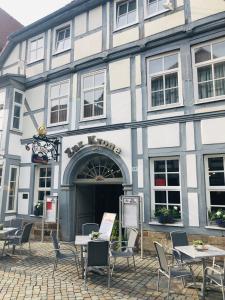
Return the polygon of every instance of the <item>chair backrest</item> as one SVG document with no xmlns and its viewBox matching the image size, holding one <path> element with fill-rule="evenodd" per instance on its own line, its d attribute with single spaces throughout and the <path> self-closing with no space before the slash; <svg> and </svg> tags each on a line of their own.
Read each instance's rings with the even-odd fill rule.
<svg viewBox="0 0 225 300">
<path fill-rule="evenodd" d="M 10 227 L 19 228 L 17 229 L 22 229 L 23 227 L 23 225 L 24 219 L 20 218 L 13 218 L 15 219 L 11 219 L 10 223 Z"/>
<path fill-rule="evenodd" d="M 60 255 L 60 250 L 59 252 L 60 247 L 57 237 L 57 232 L 52 230 L 51 233 L 50 233 L 53 245 L 53 249 L 54 247 L 56 257 L 59 257 Z"/>
<path fill-rule="evenodd" d="M 29 242 L 30 235 L 33 224 L 34 223 L 30 223 L 26 224 L 23 228 L 23 229 L 20 242 L 23 243 Z"/>
<path fill-rule="evenodd" d="M 82 224 L 82 235 L 89 235 L 92 231 L 97 232 L 99 231 L 99 225 L 96 223 L 84 223 L 86 224 Z"/>
<path fill-rule="evenodd" d="M 154 243 L 153 241 L 155 247 L 159 263 L 160 267 L 161 270 L 167 273 L 169 273 L 168 261 L 167 260 L 163 246 L 159 243 L 154 241 Z"/>
<path fill-rule="evenodd" d="M 130 231 L 127 245 L 129 248 L 134 248 L 136 240 L 138 235 L 138 231 L 134 229 L 130 229 L 132 230 Z"/>
<path fill-rule="evenodd" d="M 89 241 L 88 243 L 87 250 L 87 262 L 86 260 L 87 266 L 107 266 L 109 263 L 109 241 L 97 240 L 93 241 Z"/>
<path fill-rule="evenodd" d="M 188 245 L 188 241 L 186 232 L 182 231 L 174 231 L 170 233 L 172 245 L 174 249 L 177 246 L 186 246 Z"/>
</svg>

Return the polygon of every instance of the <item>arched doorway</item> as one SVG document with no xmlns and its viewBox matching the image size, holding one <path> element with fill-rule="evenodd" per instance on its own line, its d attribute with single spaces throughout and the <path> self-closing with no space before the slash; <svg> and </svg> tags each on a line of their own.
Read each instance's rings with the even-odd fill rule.
<svg viewBox="0 0 225 300">
<path fill-rule="evenodd" d="M 62 238 L 65 240 L 74 240 L 74 235 L 80 232 L 81 228 L 81 224 L 90 221 L 100 221 L 103 211 L 118 210 L 119 200 L 119 196 L 123 194 L 131 193 L 132 187 L 130 180 L 130 173 L 125 162 L 121 157 L 121 156 L 106 148 L 92 145 L 83 148 L 71 158 L 64 172 L 63 178 L 63 182 L 61 186 L 59 206 L 60 204 L 60 222 Z"/>
<path fill-rule="evenodd" d="M 123 193 L 123 185 L 122 187 L 123 179 L 122 172 L 116 163 L 111 159 L 103 155 L 95 154 L 86 158 L 86 161 L 81 164 L 75 179 L 76 189 L 75 199 L 76 203 L 76 232 L 81 233 L 81 225 L 84 223 L 93 222 L 100 223 L 104 212 L 109 212 L 119 214 L 119 198 Z"/>
</svg>

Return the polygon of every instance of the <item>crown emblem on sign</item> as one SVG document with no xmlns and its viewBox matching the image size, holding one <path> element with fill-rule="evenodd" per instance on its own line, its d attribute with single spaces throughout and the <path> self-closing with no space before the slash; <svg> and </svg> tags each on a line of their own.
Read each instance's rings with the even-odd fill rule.
<svg viewBox="0 0 225 300">
<path fill-rule="evenodd" d="M 38 129 L 37 131 L 39 136 L 42 136 L 40 137 L 46 136 L 47 132 L 47 130 L 45 126 L 45 124 L 42 124 Z"/>
</svg>

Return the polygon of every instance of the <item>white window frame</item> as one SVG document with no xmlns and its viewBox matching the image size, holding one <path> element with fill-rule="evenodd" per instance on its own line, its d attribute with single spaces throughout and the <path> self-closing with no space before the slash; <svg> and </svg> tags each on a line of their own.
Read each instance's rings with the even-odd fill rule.
<svg viewBox="0 0 225 300">
<path fill-rule="evenodd" d="M 92 72 L 84 74 L 81 77 L 81 121 L 87 121 L 92 120 L 101 119 L 106 117 L 106 70 L 104 69 L 100 70 L 99 70 Z M 89 117 L 84 117 L 84 96 L 83 79 L 86 77 L 90 76 L 94 76 L 94 75 L 99 73 L 103 73 L 104 71 L 104 89 L 103 106 L 104 104 L 103 110 L 103 114 L 101 115 Z M 94 87 L 94 89 L 96 89 L 101 87 L 103 86 L 98 86 L 100 87 Z M 90 90 L 89 88 L 88 90 Z M 87 91 L 86 89 L 85 91 Z"/>
<path fill-rule="evenodd" d="M 170 157 L 158 157 L 150 158 L 150 171 L 151 191 L 151 219 L 155 219 L 154 212 L 155 214 L 155 191 L 179 191 L 180 193 L 180 204 L 175 204 L 172 206 L 180 206 L 180 211 L 181 219 L 182 221 L 182 184 L 181 179 L 182 181 L 181 174 L 181 168 L 180 157 L 178 156 L 174 156 Z M 180 185 L 178 186 L 167 186 L 169 185 L 163 186 L 155 186 L 155 180 L 154 173 L 155 175 L 154 168 L 154 161 L 159 161 L 161 160 L 163 161 L 168 160 L 178 160 L 179 162 L 179 179 Z M 168 208 L 168 202 L 167 202 L 163 205 L 165 206 L 165 204 Z M 167 172 L 164 173 L 167 174 Z"/>
<path fill-rule="evenodd" d="M 48 94 L 49 95 L 48 100 L 48 123 L 47 121 L 48 127 L 51 127 L 61 125 L 68 124 L 69 117 L 69 113 L 70 93 L 71 93 L 70 88 L 70 79 L 66 79 L 68 80 L 65 80 L 53 83 L 49 85 Z M 51 123 L 51 106 L 52 100 L 55 98 L 51 98 L 51 88 L 54 86 L 56 86 L 67 82 L 69 87 L 68 89 L 67 102 L 67 119 L 64 121 L 55 123 Z"/>
<path fill-rule="evenodd" d="M 14 89 L 13 94 L 13 105 L 12 114 L 11 125 L 11 129 L 15 131 L 20 131 L 21 133 L 22 129 L 23 114 L 24 100 L 24 92 L 21 91 L 17 89 Z M 14 114 L 15 110 L 15 106 L 16 106 L 20 107 L 20 111 L 19 124 L 19 128 L 14 128 L 13 125 Z M 22 102 L 21 104 L 17 103 L 15 103 L 15 94 L 16 92 L 22 94 Z"/>
<path fill-rule="evenodd" d="M 153 17 L 157 15 L 159 15 L 168 11 L 172 11 L 170 10 L 172 9 L 166 8 L 162 10 L 156 10 L 158 11 L 154 13 L 150 13 L 149 10 L 149 0 L 145 0 L 145 19 Z M 157 1 L 157 5 L 159 0 L 155 0 Z M 166 2 L 166 0 L 163 1 Z M 174 7 L 174 2 L 173 5 Z"/>
<path fill-rule="evenodd" d="M 182 87 L 182 80 L 181 63 L 180 52 L 178 51 L 173 51 L 175 52 L 171 52 L 162 54 L 156 56 L 148 57 L 147 60 L 147 80 L 148 100 L 148 111 L 153 111 L 166 109 L 183 106 Z M 178 75 L 178 102 L 170 104 L 166 104 L 158 106 L 152 106 L 151 87 L 151 79 L 152 77 L 163 76 L 171 73 L 175 73 L 176 71 Z M 151 75 L 150 74 L 149 65 L 149 61 L 158 59 L 164 57 L 170 56 L 175 54 L 179 55 L 178 56 L 178 68 L 170 70 L 158 72 Z"/>
<path fill-rule="evenodd" d="M 216 95 L 212 97 L 208 98 L 199 99 L 198 92 L 198 80 L 197 71 L 198 67 L 201 67 L 225 61 L 225 56 L 220 58 L 214 59 L 209 60 L 195 64 L 195 49 L 206 46 L 210 46 L 212 52 L 212 45 L 217 43 L 225 41 L 225 39 L 223 38 L 219 38 L 221 39 L 218 39 L 199 44 L 192 47 L 192 55 L 193 69 L 193 73 L 194 93 L 194 100 L 195 104 L 199 104 L 203 103 L 212 102 L 225 99 L 225 95 L 217 96 Z M 213 79 L 213 90 L 215 87 L 215 79 Z M 214 75 L 214 69 L 213 71 L 213 77 Z"/>
<path fill-rule="evenodd" d="M 65 23 L 58 26 L 54 28 L 53 41 L 53 55 L 67 51 L 71 49 L 72 33 L 72 21 Z M 64 49 L 61 50 L 57 50 L 56 46 L 57 40 L 57 34 L 59 31 L 64 29 L 68 27 L 70 27 L 70 35 L 69 42 L 70 40 L 68 47 Z"/>
<path fill-rule="evenodd" d="M 0 164 L 0 171 L 1 169 L 0 174 L 0 189 L 3 185 L 3 164 Z"/>
<path fill-rule="evenodd" d="M 46 192 L 50 192 L 51 195 L 52 187 L 53 169 L 51 165 L 42 166 L 44 165 L 40 166 L 37 166 L 35 174 L 36 175 L 35 178 L 35 196 L 36 202 L 34 202 L 34 205 L 37 204 L 38 201 L 41 201 L 38 199 L 38 195 L 39 191 L 42 191 L 46 193 Z M 39 187 L 40 171 L 42 169 L 44 169 L 42 168 L 47 169 L 47 168 L 51 169 L 51 186 L 49 187 Z M 50 177 L 47 176 L 41 178 L 45 178 L 45 180 Z"/>
<path fill-rule="evenodd" d="M 138 9 L 138 0 L 136 0 L 136 17 L 135 21 L 132 22 L 123 26 L 118 26 L 117 23 L 117 13 L 118 15 L 117 7 L 120 2 L 122 3 L 123 2 L 129 2 L 129 0 L 118 0 L 114 1 L 114 31 L 115 31 L 125 28 L 129 27 L 138 23 L 138 14 L 139 16 Z"/>
<path fill-rule="evenodd" d="M 27 58 L 28 64 L 39 61 L 44 59 L 45 43 L 44 37 L 44 33 L 42 34 L 37 36 L 33 38 L 28 41 L 28 60 Z M 41 40 L 39 39 L 43 39 L 43 50 L 42 56 L 39 58 L 37 58 L 33 60 L 31 58 L 31 44 L 36 41 Z M 36 48 L 35 50 L 37 53 L 37 49 L 42 49 L 42 48 Z"/>
<path fill-rule="evenodd" d="M 6 213 L 9 213 L 16 212 L 17 203 L 18 197 L 18 187 L 19 171 L 19 167 L 14 165 L 10 165 L 9 174 L 8 187 L 7 196 Z M 9 203 L 10 182 L 11 176 L 11 171 L 13 168 L 17 170 L 16 173 L 15 189 L 14 200 L 14 206 L 12 210 L 10 210 L 8 209 Z"/>
<path fill-rule="evenodd" d="M 216 155 L 210 154 L 211 155 L 206 155 L 204 156 L 205 178 L 206 196 L 207 210 L 208 211 L 206 212 L 211 211 L 211 206 L 216 207 L 218 206 L 214 205 L 211 205 L 210 196 L 210 191 L 224 191 L 225 193 L 225 185 L 223 186 L 210 186 L 209 183 L 209 175 L 208 158 L 212 158 L 223 157 L 224 167 L 224 177 L 225 175 L 225 154 L 214 154 Z M 223 205 L 219 205 L 218 208 L 223 206 Z M 225 210 L 225 206 L 224 205 L 224 210 Z"/>
</svg>

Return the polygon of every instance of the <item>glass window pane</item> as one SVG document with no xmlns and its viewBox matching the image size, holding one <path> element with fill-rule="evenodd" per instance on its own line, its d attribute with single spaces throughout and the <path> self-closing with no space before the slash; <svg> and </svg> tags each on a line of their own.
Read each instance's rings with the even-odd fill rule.
<svg viewBox="0 0 225 300">
<path fill-rule="evenodd" d="M 15 117 L 13 119 L 13 128 L 18 129 L 19 129 L 19 118 Z"/>
<path fill-rule="evenodd" d="M 154 172 L 165 172 L 166 168 L 165 170 L 165 160 L 155 160 L 154 163 Z"/>
<path fill-rule="evenodd" d="M 198 74 L 198 82 L 203 82 L 207 81 L 212 80 L 212 66 L 210 65 L 208 66 L 206 66 L 198 68 L 197 72 Z"/>
<path fill-rule="evenodd" d="M 93 114 L 93 110 L 92 112 L 93 108 L 93 105 L 91 104 L 89 105 L 85 105 L 84 108 L 84 118 L 87 117 L 91 117 Z"/>
<path fill-rule="evenodd" d="M 225 79 L 220 79 L 222 80 L 216 80 L 215 83 L 215 92 L 216 96 L 220 96 L 225 94 Z"/>
<path fill-rule="evenodd" d="M 64 82 L 66 83 L 62 83 L 60 86 L 60 95 L 61 97 L 67 95 L 68 95 L 69 87 L 69 86 L 68 82 Z"/>
<path fill-rule="evenodd" d="M 164 95 L 163 91 L 158 91 L 160 92 L 152 92 L 152 107 L 163 105 L 164 105 Z"/>
<path fill-rule="evenodd" d="M 152 91 L 156 91 L 163 90 L 163 77 L 162 76 L 158 77 L 152 78 L 151 83 L 151 89 Z"/>
<path fill-rule="evenodd" d="M 195 63 L 198 63 L 212 59 L 211 58 L 211 49 L 210 45 L 202 47 L 196 49 L 195 52 Z"/>
<path fill-rule="evenodd" d="M 213 83 L 212 81 L 210 82 L 202 83 L 198 85 L 199 99 L 209 98 L 213 96 Z"/>
<path fill-rule="evenodd" d="M 46 168 L 40 168 L 40 177 L 46 177 Z"/>
<path fill-rule="evenodd" d="M 39 187 L 42 187 L 40 188 L 45 187 L 45 178 L 40 178 L 39 181 Z"/>
<path fill-rule="evenodd" d="M 149 9 L 149 14 L 153 14 L 157 12 L 158 11 L 158 7 L 157 2 L 156 0 L 150 0 L 148 1 Z"/>
<path fill-rule="evenodd" d="M 166 90 L 165 93 L 165 103 L 168 104 L 177 103 L 179 100 L 178 88 L 171 88 L 173 89 Z"/>
<path fill-rule="evenodd" d="M 21 93 L 15 92 L 15 97 L 14 101 L 17 103 L 22 104 L 23 95 Z"/>
<path fill-rule="evenodd" d="M 179 172 L 179 160 L 167 160 L 167 172 Z"/>
<path fill-rule="evenodd" d="M 167 174 L 168 187 L 169 186 L 178 186 L 180 185 L 179 180 L 179 174 L 174 174 L 171 173 Z"/>
<path fill-rule="evenodd" d="M 223 186 L 225 185 L 224 176 L 224 172 L 220 172 L 214 173 L 216 172 L 210 172 L 209 175 L 209 182 L 210 186 Z"/>
<path fill-rule="evenodd" d="M 225 62 L 221 62 L 223 63 L 218 63 L 214 65 L 214 71 L 215 77 L 216 79 L 220 78 L 224 78 L 225 76 Z"/>
<path fill-rule="evenodd" d="M 63 122 L 67 121 L 67 110 L 63 110 L 59 111 L 59 122 Z"/>
<path fill-rule="evenodd" d="M 131 0 L 133 1 L 129 1 L 128 12 L 135 10 L 136 10 L 136 0 Z"/>
<path fill-rule="evenodd" d="M 94 79 L 94 83 L 95 87 L 101 86 L 104 85 L 105 77 L 105 76 L 104 72 L 100 73 L 95 74 Z"/>
<path fill-rule="evenodd" d="M 94 115 L 97 116 L 103 115 L 103 103 L 99 102 L 100 103 L 95 103 L 94 106 Z"/>
<path fill-rule="evenodd" d="M 104 90 L 102 89 L 98 89 L 100 90 L 95 90 L 94 97 L 94 101 L 97 102 L 103 102 Z"/>
<path fill-rule="evenodd" d="M 136 11 L 131 11 L 133 12 L 129 12 L 127 18 L 128 22 L 127 20 L 128 24 L 136 21 Z"/>
<path fill-rule="evenodd" d="M 85 76 L 83 79 L 83 88 L 85 89 L 89 89 L 94 87 L 94 76 L 92 75 L 90 76 Z"/>
<path fill-rule="evenodd" d="M 155 186 L 166 186 L 166 179 L 165 174 L 155 174 Z"/>
<path fill-rule="evenodd" d="M 211 191 L 210 194 L 211 205 L 224 205 L 225 207 L 225 192 L 223 191 Z"/>
<path fill-rule="evenodd" d="M 157 58 L 159 59 L 150 60 L 149 63 L 149 70 L 150 74 L 158 73 L 159 72 L 163 71 L 163 59 L 161 58 Z"/>
<path fill-rule="evenodd" d="M 36 41 L 32 41 L 30 44 L 30 50 L 32 51 L 36 49 L 37 47 L 37 41 L 35 40 Z"/>
<path fill-rule="evenodd" d="M 223 157 L 215 157 L 211 158 L 208 158 L 208 163 L 209 171 L 216 171 L 220 170 L 218 171 L 224 170 L 224 166 Z"/>
<path fill-rule="evenodd" d="M 38 194 L 38 200 L 42 200 L 40 201 L 44 200 L 45 192 L 43 191 L 39 191 Z"/>
<path fill-rule="evenodd" d="M 51 187 L 51 178 L 47 178 L 46 183 L 46 187 Z"/>
<path fill-rule="evenodd" d="M 173 74 L 169 74 L 165 75 L 165 88 L 170 88 L 179 86 L 178 85 L 178 74 L 176 73 L 171 73 Z"/>
<path fill-rule="evenodd" d="M 165 4 L 165 0 L 158 0 L 158 11 L 162 11 L 165 10 L 164 5 Z"/>
<path fill-rule="evenodd" d="M 127 23 L 127 15 L 125 15 L 127 14 L 123 15 L 119 17 L 118 16 L 117 26 L 121 27 L 126 25 Z"/>
<path fill-rule="evenodd" d="M 84 102 L 85 106 L 86 104 L 90 104 L 93 103 L 94 99 L 94 92 L 92 91 L 88 92 L 84 92 Z"/>
<path fill-rule="evenodd" d="M 70 27 L 69 27 L 65 29 L 65 38 L 69 38 L 70 36 Z"/>
<path fill-rule="evenodd" d="M 174 55 L 166 56 L 164 59 L 164 70 L 170 70 L 176 68 L 178 68 L 178 54 L 172 54 Z"/>
<path fill-rule="evenodd" d="M 47 177 L 51 177 L 51 168 L 48 168 L 46 169 L 47 173 Z"/>
<path fill-rule="evenodd" d="M 57 37 L 57 41 L 62 41 L 64 39 L 65 35 L 65 31 L 64 30 L 60 30 L 59 32 L 58 30 Z"/>
<path fill-rule="evenodd" d="M 158 203 L 166 203 L 166 191 L 155 191 L 155 201 L 156 205 Z"/>
<path fill-rule="evenodd" d="M 55 85 L 51 87 L 50 97 L 52 98 L 56 98 L 59 97 L 60 93 L 60 85 L 58 84 L 59 85 Z"/>
<path fill-rule="evenodd" d="M 225 41 L 218 43 L 212 45 L 213 58 L 215 59 L 221 57 L 225 56 Z"/>
<path fill-rule="evenodd" d="M 123 15 L 127 13 L 127 7 L 128 3 L 126 2 L 124 3 L 119 5 L 118 8 L 118 14 L 119 16 Z"/>
<path fill-rule="evenodd" d="M 37 48 L 41 48 L 44 47 L 44 40 L 45 39 L 41 38 L 37 40 Z"/>
<path fill-rule="evenodd" d="M 41 49 L 38 49 L 36 55 L 36 59 L 40 59 L 43 58 L 44 54 L 44 52 L 43 48 L 39 48 Z"/>
<path fill-rule="evenodd" d="M 52 123 L 58 123 L 59 122 L 58 117 L 58 111 L 54 111 L 56 112 L 51 112 L 50 121 L 50 123 L 54 124 Z"/>
<path fill-rule="evenodd" d="M 180 191 L 168 191 L 168 203 L 171 204 L 180 204 Z"/>
<path fill-rule="evenodd" d="M 32 51 L 34 52 L 30 52 L 30 61 L 33 61 L 37 59 L 37 55 L 36 51 Z"/>
<path fill-rule="evenodd" d="M 8 201 L 8 210 L 13 210 L 14 208 L 14 196 L 9 196 Z"/>
<path fill-rule="evenodd" d="M 14 108 L 14 117 L 15 117 L 19 118 L 20 116 L 21 107 L 17 105 L 15 105 Z"/>
<path fill-rule="evenodd" d="M 60 51 L 64 49 L 64 41 L 59 41 L 56 46 L 56 48 L 59 52 Z"/>
</svg>

